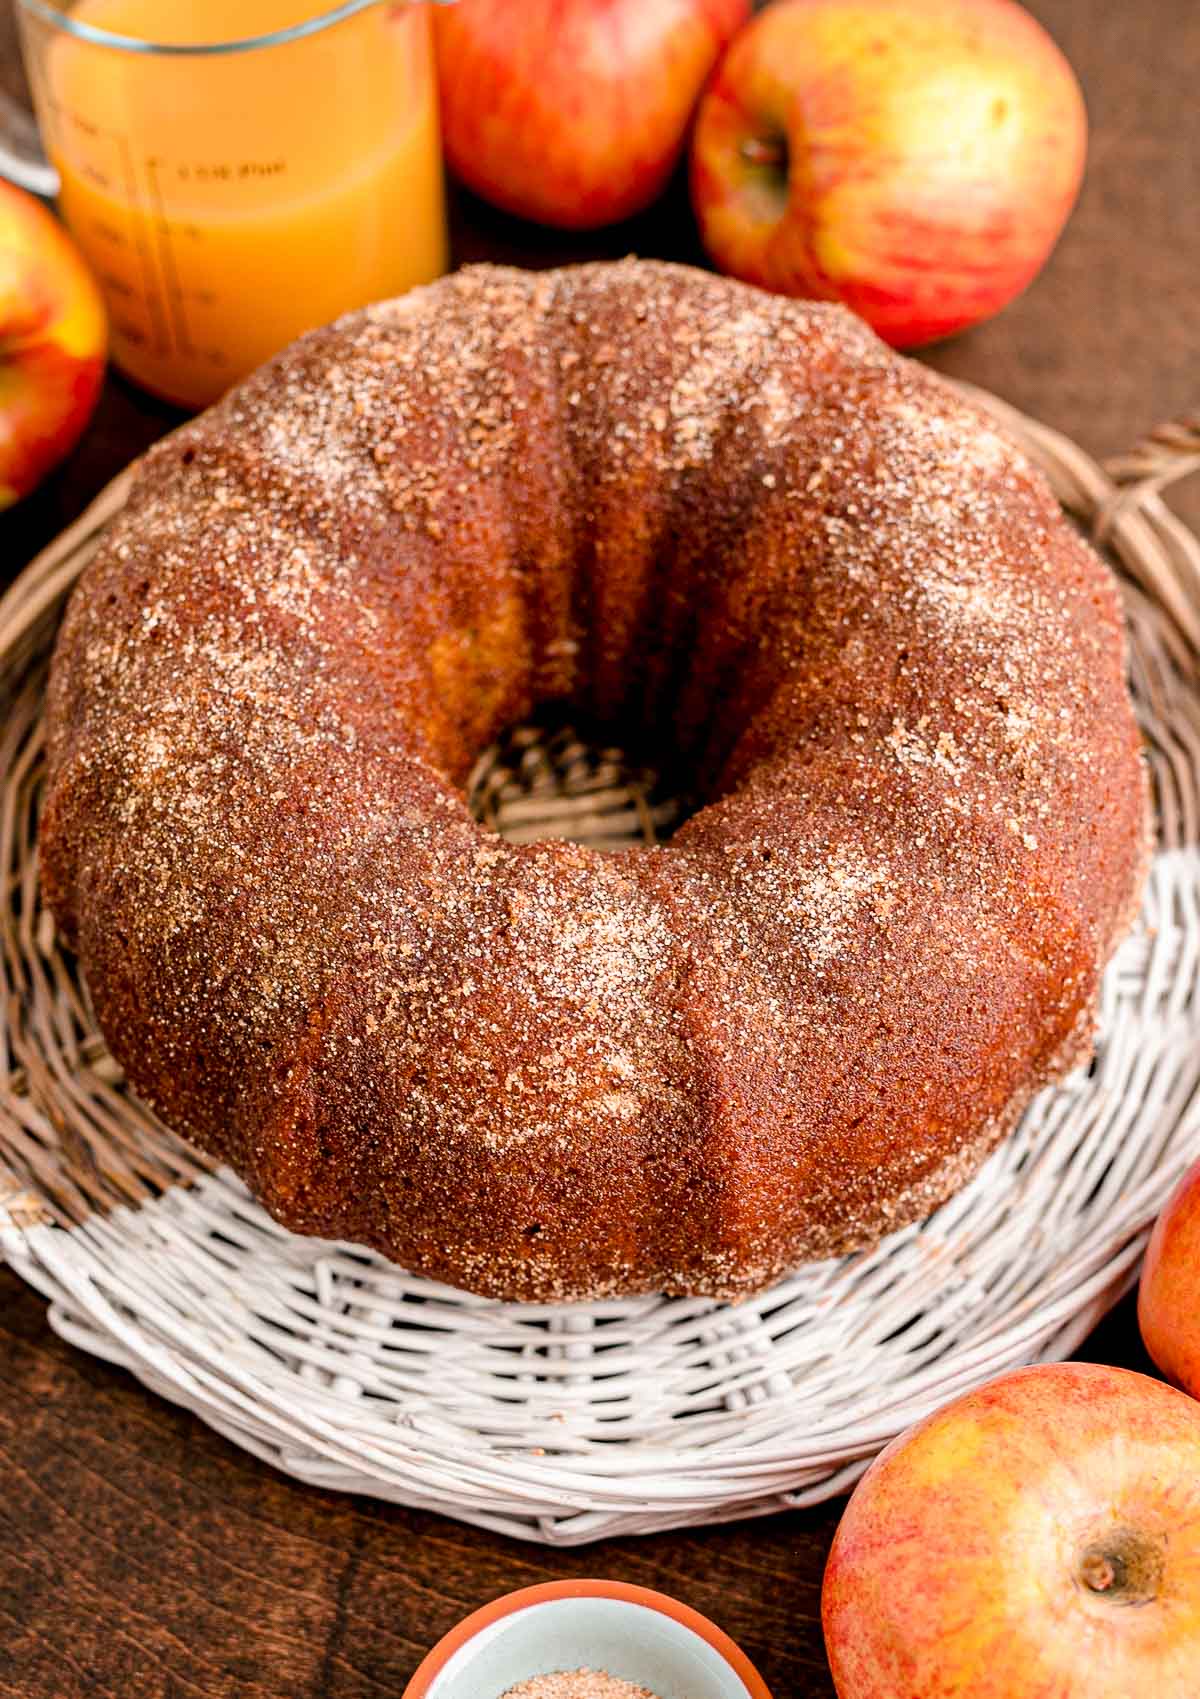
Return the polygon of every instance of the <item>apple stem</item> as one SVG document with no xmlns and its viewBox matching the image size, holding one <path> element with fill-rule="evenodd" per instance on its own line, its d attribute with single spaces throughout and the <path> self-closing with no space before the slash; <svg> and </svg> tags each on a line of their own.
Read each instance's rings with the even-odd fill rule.
<svg viewBox="0 0 1200 1699">
<path fill-rule="evenodd" d="M 1127 1526 L 1110 1526 L 1101 1531 L 1100 1536 L 1081 1551 L 1074 1572 L 1077 1584 L 1099 1600 L 1104 1600 L 1107 1608 L 1146 1605 L 1161 1596 L 1165 1569 L 1165 1538 Z"/>
<path fill-rule="evenodd" d="M 1093 1551 L 1085 1555 L 1081 1563 L 1080 1570 L 1081 1578 L 1086 1586 L 1093 1592 L 1105 1592 L 1112 1588 L 1117 1578 L 1114 1566 L 1110 1559 L 1102 1553 Z"/>
<path fill-rule="evenodd" d="M 787 155 L 786 142 L 780 137 L 747 137 L 741 142 L 740 151 L 743 159 L 754 166 L 778 169 L 786 163 Z"/>
</svg>

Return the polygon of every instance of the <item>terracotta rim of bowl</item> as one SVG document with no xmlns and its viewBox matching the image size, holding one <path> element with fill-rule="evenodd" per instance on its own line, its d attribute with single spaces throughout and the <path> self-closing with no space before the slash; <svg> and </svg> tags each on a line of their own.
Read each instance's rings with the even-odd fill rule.
<svg viewBox="0 0 1200 1699">
<path fill-rule="evenodd" d="M 724 1659 L 739 1677 L 751 1699 L 771 1699 L 771 1694 L 759 1672 L 738 1645 L 724 1631 L 697 1610 L 666 1594 L 636 1585 L 600 1579 L 579 1579 L 536 1584 L 502 1595 L 469 1614 L 436 1643 L 421 1662 L 404 1691 L 402 1699 L 423 1699 L 437 1676 L 454 1655 L 481 1631 L 504 1617 L 544 1602 L 564 1598 L 606 1598 L 654 1610 L 694 1632 Z"/>
</svg>

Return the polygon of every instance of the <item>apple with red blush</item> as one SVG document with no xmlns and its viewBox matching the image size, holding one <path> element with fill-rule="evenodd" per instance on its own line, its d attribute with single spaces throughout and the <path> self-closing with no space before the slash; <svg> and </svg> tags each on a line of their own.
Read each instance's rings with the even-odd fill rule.
<svg viewBox="0 0 1200 1699">
<path fill-rule="evenodd" d="M 32 195 L 0 180 L 0 509 L 10 505 L 30 492 L 75 443 L 91 415 L 103 381 L 107 323 L 99 293 L 83 259 L 58 220 Z"/>
<path fill-rule="evenodd" d="M 1147 1248 L 1138 1297 L 1139 1324 L 1146 1349 L 1163 1373 L 1182 1389 L 1200 1400 L 1200 1161 L 1196 1162 L 1180 1181 L 1157 1220 Z"/>
<path fill-rule="evenodd" d="M 1089 1363 L 1062 1363 L 1014 1371 L 952 1401 L 895 1441 L 864 1474 L 837 1529 L 824 1579 L 821 1617 L 838 1699 L 1193 1699 L 1200 1690 L 1200 1405 L 1159 1381 L 1125 1370 Z"/>
<path fill-rule="evenodd" d="M 701 100 L 691 146 L 691 192 L 704 243 L 720 270 L 770 290 L 846 303 L 897 348 L 928 343 L 989 318 L 1026 287 L 1045 263 L 1075 203 L 1085 164 L 1087 125 L 1081 89 L 1067 61 L 1043 27 L 1014 0 L 776 0 L 740 31 Z"/>
<path fill-rule="evenodd" d="M 469 188 L 498 207 L 545 225 L 587 230 L 628 217 L 658 197 L 680 157 L 698 95 L 725 46 L 749 14 L 749 0 L 458 0 L 455 5 L 433 9 L 444 149 L 449 167 Z"/>
</svg>

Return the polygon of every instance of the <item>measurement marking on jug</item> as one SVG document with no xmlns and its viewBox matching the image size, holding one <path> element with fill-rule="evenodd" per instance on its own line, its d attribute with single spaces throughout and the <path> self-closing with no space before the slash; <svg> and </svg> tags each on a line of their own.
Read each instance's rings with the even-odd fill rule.
<svg viewBox="0 0 1200 1699">
<path fill-rule="evenodd" d="M 128 245 L 126 236 L 119 228 L 102 218 L 93 217 L 90 221 L 89 227 L 96 236 L 111 246 L 117 249 L 123 248 Z"/>
<path fill-rule="evenodd" d="M 158 244 L 160 265 L 166 282 L 168 300 L 174 325 L 179 351 L 187 356 L 195 356 L 195 350 L 191 342 L 185 310 L 183 292 L 176 268 L 170 241 L 170 227 L 163 202 L 158 172 L 162 161 L 153 155 L 146 159 L 146 169 L 151 198 L 155 209 L 155 225 Z"/>
<path fill-rule="evenodd" d="M 114 316 L 112 323 L 113 334 L 120 336 L 130 347 L 141 349 L 145 347 L 149 339 L 138 324 Z"/>
<path fill-rule="evenodd" d="M 286 173 L 288 168 L 286 159 L 243 159 L 233 161 L 205 162 L 184 162 L 176 166 L 175 175 L 180 183 L 198 182 L 202 184 L 242 182 L 249 180 L 273 179 Z"/>
<path fill-rule="evenodd" d="M 129 141 L 123 136 L 114 136 L 119 150 L 134 247 L 137 253 L 148 314 L 152 324 L 154 342 L 158 353 L 170 352 L 170 338 L 153 265 L 153 259 L 146 239 L 144 218 L 140 213 L 140 199 Z"/>
</svg>

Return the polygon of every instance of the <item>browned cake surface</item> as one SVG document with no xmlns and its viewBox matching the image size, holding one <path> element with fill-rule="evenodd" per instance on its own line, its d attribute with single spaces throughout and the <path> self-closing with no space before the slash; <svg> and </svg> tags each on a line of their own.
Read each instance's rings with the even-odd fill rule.
<svg viewBox="0 0 1200 1699">
<path fill-rule="evenodd" d="M 982 416 L 839 309 L 787 301 L 685 268 L 630 261 L 541 274 L 478 267 L 310 335 L 145 459 L 127 508 L 73 595 L 53 665 L 42 872 L 59 922 L 80 953 L 101 1028 L 137 1089 L 171 1125 L 229 1162 L 288 1227 L 373 1244 L 408 1267 L 491 1295 L 544 1299 L 655 1289 L 737 1295 L 803 1261 L 862 1245 L 927 1212 L 969 1177 L 1036 1088 L 1086 1053 L 1102 967 L 1135 906 L 1145 857 L 1146 808 L 1115 582 L 1063 520 L 1044 481 Z M 609 856 L 568 843 L 509 846 L 470 819 L 460 787 L 476 755 L 499 731 L 553 699 L 610 725 L 650 729 L 707 803 L 665 847 Z"/>
</svg>

